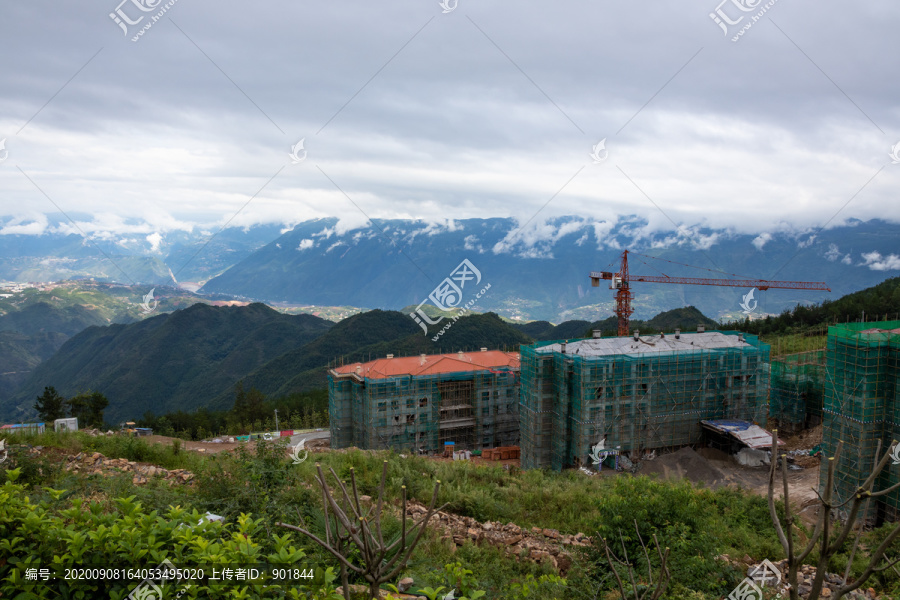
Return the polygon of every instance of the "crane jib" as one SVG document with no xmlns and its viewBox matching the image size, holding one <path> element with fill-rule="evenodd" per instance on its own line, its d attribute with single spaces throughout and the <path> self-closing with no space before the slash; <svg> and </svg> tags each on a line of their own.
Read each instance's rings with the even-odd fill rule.
<svg viewBox="0 0 900 600">
<path fill-rule="evenodd" d="M 591 287 L 599 287 L 600 280 L 612 280 L 611 289 L 616 289 L 616 314 L 618 318 L 618 336 L 628 336 L 628 318 L 633 312 L 631 305 L 633 294 L 630 289 L 630 282 L 639 282 L 737 287 L 745 287 L 756 288 L 762 291 L 772 288 L 781 289 L 797 289 L 823 291 L 831 291 L 825 282 L 779 281 L 755 279 L 719 279 L 672 277 L 666 275 L 654 276 L 630 275 L 628 268 L 628 257 L 629 251 L 625 250 L 622 254 L 620 271 L 616 272 L 596 271 L 590 272 Z"/>
</svg>

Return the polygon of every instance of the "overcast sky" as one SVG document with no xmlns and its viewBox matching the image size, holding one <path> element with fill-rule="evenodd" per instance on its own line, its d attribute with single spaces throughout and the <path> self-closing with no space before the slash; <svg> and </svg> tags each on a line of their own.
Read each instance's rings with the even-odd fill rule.
<svg viewBox="0 0 900 600">
<path fill-rule="evenodd" d="M 348 226 L 373 218 L 459 219 L 473 217 L 513 217 L 523 222 L 573 214 L 609 222 L 622 214 L 641 215 L 660 228 L 701 225 L 747 233 L 838 224 L 848 218 L 900 220 L 900 167 L 888 156 L 900 139 L 900 4 L 887 0 L 851 4 L 829 0 L 738 0 L 689 2 L 636 2 L 444 0 L 374 2 L 178 0 L 102 0 L 68 2 L 0 1 L 0 139 L 7 139 L 0 163 L 0 213 L 20 224 L 58 210 L 95 215 L 95 228 L 125 229 L 138 220 L 159 231 L 201 224 L 293 223 L 315 217 L 340 216 Z"/>
</svg>

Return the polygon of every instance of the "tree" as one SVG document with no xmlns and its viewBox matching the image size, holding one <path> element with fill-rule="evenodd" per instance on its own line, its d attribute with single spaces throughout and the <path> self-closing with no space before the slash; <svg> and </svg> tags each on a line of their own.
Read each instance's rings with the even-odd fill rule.
<svg viewBox="0 0 900 600">
<path fill-rule="evenodd" d="M 104 422 L 104 412 L 109 403 L 109 402 L 105 395 L 99 392 L 92 392 L 88 398 L 89 418 L 90 426 L 99 428 L 103 426 Z"/>
<path fill-rule="evenodd" d="M 636 600 L 657 600 L 662 597 L 671 579 L 671 574 L 667 565 L 670 549 L 666 547 L 663 553 L 655 534 L 653 539 L 659 560 L 658 574 L 654 582 L 653 567 L 647 547 L 642 538 L 636 520 L 634 520 L 635 530 L 642 549 L 647 571 L 647 579 L 639 584 L 635 572 L 635 561 L 630 561 L 624 539 L 619 531 L 623 559 L 615 556 L 615 548 L 609 544 L 606 538 L 602 538 L 605 556 L 609 567 L 614 575 L 619 591 L 622 600 L 628 600 L 632 597 Z M 626 579 L 623 583 L 623 575 L 618 570 L 622 569 Z"/>
<path fill-rule="evenodd" d="M 83 393 L 81 393 L 69 399 L 65 403 L 66 416 L 78 418 L 79 427 L 85 428 L 88 427 L 87 420 L 88 407 L 87 403 L 87 399 Z"/>
<path fill-rule="evenodd" d="M 51 386 L 47 386 L 44 390 L 43 394 L 37 397 L 37 401 L 33 408 L 38 412 L 39 418 L 46 422 L 52 422 L 59 418 L 63 418 L 65 414 L 65 407 L 66 399 L 61 395 Z"/>
<path fill-rule="evenodd" d="M 109 403 L 107 398 L 102 393 L 94 391 L 81 392 L 66 402 L 69 417 L 78 417 L 80 427 L 92 427 L 99 428 L 103 426 L 104 422 L 104 412 Z"/>
<path fill-rule="evenodd" d="M 773 432 L 771 449 L 772 455 L 768 486 L 768 502 L 771 520 L 787 557 L 788 579 L 791 600 L 799 600 L 798 573 L 801 565 L 816 551 L 816 573 L 807 600 L 819 600 L 826 573 L 833 558 L 846 547 L 854 529 L 858 529 L 850 557 L 850 563 L 858 547 L 864 523 L 860 522 L 860 508 L 865 515 L 872 500 L 886 495 L 900 488 L 899 483 L 877 492 L 873 491 L 876 480 L 891 458 L 891 452 L 887 451 L 881 457 L 881 440 L 877 445 L 872 471 L 850 498 L 841 502 L 835 495 L 835 468 L 842 450 L 842 442 L 837 445 L 834 457 L 828 458 L 826 481 L 821 493 L 817 492 L 819 517 L 814 530 L 805 547 L 798 552 L 801 547 L 794 537 L 795 517 L 792 512 L 789 495 L 787 455 L 780 455 L 785 519 L 783 525 L 777 513 L 774 497 L 776 467 L 778 460 L 777 432 Z M 850 564 L 848 564 L 839 589 L 831 595 L 832 600 L 838 600 L 861 586 L 874 573 L 883 571 L 898 563 L 900 559 L 888 561 L 883 566 L 878 566 L 885 557 L 885 552 L 900 535 L 900 525 L 895 525 L 879 546 L 872 551 L 863 573 L 853 583 L 848 583 Z M 848 510 L 845 522 L 832 522 L 832 517 L 839 510 Z"/>
<path fill-rule="evenodd" d="M 174 429 L 171 423 L 167 417 L 164 415 L 155 421 L 157 430 L 160 435 L 166 436 L 170 436 L 174 433 Z"/>
<path fill-rule="evenodd" d="M 235 386 L 235 400 L 232 411 L 238 422 L 242 425 L 246 425 L 265 418 L 266 412 L 264 407 L 265 397 L 258 389 L 252 387 L 249 391 L 245 391 L 243 382 L 239 381 Z"/>
</svg>

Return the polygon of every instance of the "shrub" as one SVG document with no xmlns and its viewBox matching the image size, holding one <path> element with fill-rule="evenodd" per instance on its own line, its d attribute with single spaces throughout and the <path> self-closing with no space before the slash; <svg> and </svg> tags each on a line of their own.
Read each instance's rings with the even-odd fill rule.
<svg viewBox="0 0 900 600">
<path fill-rule="evenodd" d="M 294 567 L 302 565 L 306 554 L 291 544 L 291 535 L 266 537 L 260 520 L 242 514 L 234 524 L 201 521 L 201 513 L 171 506 L 163 516 L 154 511 L 148 512 L 132 497 L 116 499 L 117 510 L 106 514 L 98 506 L 75 500 L 66 506 L 62 500 L 63 490 L 48 490 L 51 499 L 36 503 L 31 502 L 23 485 L 16 482 L 20 471 L 12 470 L 0 491 L 0 557 L 7 559 L 0 562 L 0 595 L 31 600 L 108 597 L 117 600 L 127 597 L 142 581 L 142 575 L 129 569 L 155 569 L 169 561 L 174 568 L 183 569 L 202 567 L 209 573 L 213 566 L 233 568 L 255 566 L 261 563 Z M 315 579 L 287 586 L 263 579 L 258 582 L 217 583 L 206 579 L 192 579 L 189 584 L 170 582 L 163 587 L 178 589 L 180 598 L 335 598 L 333 582 L 336 576 L 332 568 L 316 570 Z M 91 567 L 104 568 L 117 579 L 92 577 L 75 580 L 65 577 L 66 570 Z M 56 579 L 33 581 L 25 576 L 29 569 L 48 569 Z"/>
</svg>

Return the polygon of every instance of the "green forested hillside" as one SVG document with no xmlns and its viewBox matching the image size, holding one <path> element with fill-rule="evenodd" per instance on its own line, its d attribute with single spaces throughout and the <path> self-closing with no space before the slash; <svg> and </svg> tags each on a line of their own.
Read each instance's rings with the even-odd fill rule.
<svg viewBox="0 0 900 600">
<path fill-rule="evenodd" d="M 677 328 L 687 331 L 693 329 L 700 325 L 705 325 L 707 329 L 714 328 L 721 329 L 721 325 L 714 320 L 705 316 L 696 307 L 691 306 L 665 311 L 646 321 L 636 321 L 632 323 L 632 329 L 637 328 L 648 333 L 670 332 Z"/>
<path fill-rule="evenodd" d="M 258 389 L 268 396 L 286 394 L 283 390 L 287 387 L 303 390 L 324 386 L 324 367 L 331 361 L 338 357 L 351 354 L 360 348 L 409 335 L 418 329 L 410 317 L 395 311 L 374 310 L 350 317 L 334 325 L 327 333 L 316 339 L 275 358 L 243 378 L 245 387 Z M 314 383 L 305 381 L 312 376 L 306 374 L 313 369 L 323 373 Z"/>
<path fill-rule="evenodd" d="M 49 357 L 65 343 L 69 336 L 57 332 L 47 332 L 28 335 L 14 331 L 0 331 L 0 398 L 9 397 L 40 363 Z"/>
<path fill-rule="evenodd" d="M 108 422 L 140 416 L 150 409 L 158 414 L 181 409 L 192 409 L 204 406 L 225 408 L 214 404 L 214 400 L 232 392 L 234 384 L 243 376 L 276 357 L 321 335 L 331 327 L 332 323 L 310 315 L 283 315 L 261 304 L 244 307 L 213 307 L 198 303 L 186 309 L 153 317 L 137 323 L 89 328 L 72 338 L 51 358 L 36 369 L 10 400 L 2 404 L 3 413 L 9 418 L 28 415 L 35 398 L 45 386 L 53 386 L 66 396 L 90 389 L 104 393 L 111 402 L 105 414 Z"/>
<path fill-rule="evenodd" d="M 894 277 L 870 288 L 849 294 L 833 301 L 828 301 L 812 306 L 798 306 L 775 317 L 767 317 L 763 319 L 738 321 L 726 324 L 725 327 L 737 329 L 756 334 L 783 334 L 798 333 L 827 324 L 858 321 L 863 318 L 867 321 L 892 320 L 900 318 L 900 277 Z"/>
<path fill-rule="evenodd" d="M 99 311 L 88 309 L 80 305 L 55 306 L 43 301 L 33 303 L 25 304 L 22 308 L 7 306 L 5 314 L 0 315 L 0 399 L 7 398 L 21 385 L 38 365 L 52 356 L 71 336 L 92 325 L 106 324 L 106 320 Z"/>
<path fill-rule="evenodd" d="M 245 386 L 258 388 L 267 395 L 281 396 L 327 386 L 326 369 L 330 363 L 364 361 L 392 354 L 402 356 L 477 349 L 481 348 L 518 350 L 519 344 L 531 342 L 530 338 L 502 320 L 494 313 L 468 315 L 456 321 L 437 341 L 433 341 L 437 330 L 427 336 L 406 313 L 375 310 L 349 318 L 335 325 L 328 333 L 304 346 L 275 359 L 244 379 Z M 451 322 L 445 319 L 441 325 Z"/>
<path fill-rule="evenodd" d="M 6 418 L 25 418 L 44 386 L 53 386 L 66 396 L 90 389 L 104 393 L 111 403 L 105 414 L 108 422 L 138 417 L 149 411 L 159 415 L 175 411 L 230 408 L 234 400 L 234 385 L 240 380 L 247 390 L 255 389 L 273 400 L 326 387 L 328 365 L 369 360 L 389 354 L 399 356 L 475 350 L 482 348 L 514 350 L 535 340 L 581 337 L 592 328 L 587 321 L 569 321 L 556 326 L 545 323 L 514 325 L 505 322 L 494 313 L 472 314 L 454 320 L 447 317 L 426 335 L 406 313 L 377 310 L 359 314 L 335 324 L 307 315 L 285 316 L 263 305 L 221 308 L 201 304 L 134 323 L 88 328 L 65 343 L 56 354 L 38 367 L 20 347 L 25 341 L 11 338 L 6 343 L 10 355 L 18 352 L 10 370 L 34 370 L 16 392 L 0 406 L 0 413 Z M 635 325 L 650 334 L 655 329 L 689 328 L 699 323 L 716 326 L 694 308 L 666 312 L 647 322 L 635 321 Z M 614 333 L 614 319 L 592 324 Z"/>
<path fill-rule="evenodd" d="M 591 328 L 591 322 L 583 320 L 571 320 L 555 325 L 547 321 L 536 321 L 524 324 L 515 324 L 512 326 L 526 335 L 536 340 L 542 341 L 547 340 L 570 339 L 582 336 Z"/>
<path fill-rule="evenodd" d="M 571 339 L 588 335 L 592 331 L 601 331 L 604 336 L 614 336 L 617 332 L 617 317 L 612 317 L 599 321 L 591 322 L 579 320 L 567 321 L 555 326 L 546 321 L 540 321 L 513 326 L 520 331 L 539 341 L 550 340 Z M 676 327 L 687 331 L 701 325 L 711 329 L 721 327 L 717 322 L 705 316 L 693 306 L 663 312 L 649 320 L 631 320 L 629 324 L 632 331 L 636 329 L 644 333 L 672 332 Z"/>
<path fill-rule="evenodd" d="M 42 301 L 33 304 L 29 304 L 20 310 L 3 314 L 0 318 L 0 331 L 14 331 L 28 335 L 45 332 L 56 332 L 71 336 L 83 330 L 89 326 L 107 324 L 107 320 L 98 310 L 91 310 L 82 305 L 54 306 L 47 302 Z"/>
</svg>

